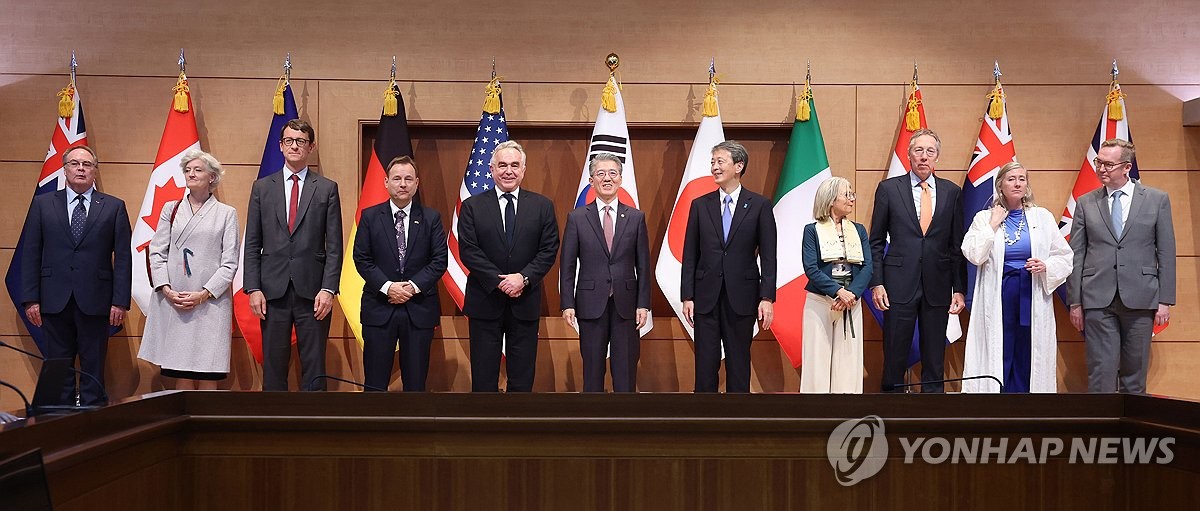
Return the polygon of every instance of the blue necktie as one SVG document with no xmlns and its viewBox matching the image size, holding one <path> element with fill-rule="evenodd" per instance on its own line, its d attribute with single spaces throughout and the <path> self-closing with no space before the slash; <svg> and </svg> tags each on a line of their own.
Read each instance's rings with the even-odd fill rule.
<svg viewBox="0 0 1200 511">
<path fill-rule="evenodd" d="M 513 242 L 513 238 L 515 227 L 515 196 L 510 193 L 505 193 L 501 196 L 507 201 L 505 208 L 504 219 L 504 227 L 507 245 L 511 248 Z"/>
<path fill-rule="evenodd" d="M 732 212 L 732 197 L 727 195 L 724 199 L 724 206 L 722 214 L 722 224 L 724 237 L 724 241 L 728 242 L 732 220 L 733 213 Z"/>
<path fill-rule="evenodd" d="M 1112 212 L 1112 224 L 1116 237 L 1119 238 L 1122 236 L 1123 226 L 1123 206 L 1120 200 L 1123 193 L 1120 189 L 1112 193 L 1113 202 L 1111 210 Z"/>
<path fill-rule="evenodd" d="M 87 216 L 87 212 L 84 205 L 85 197 L 79 194 L 76 198 L 77 203 L 72 212 L 70 225 L 74 243 L 75 241 L 77 244 L 82 236 Z"/>
</svg>

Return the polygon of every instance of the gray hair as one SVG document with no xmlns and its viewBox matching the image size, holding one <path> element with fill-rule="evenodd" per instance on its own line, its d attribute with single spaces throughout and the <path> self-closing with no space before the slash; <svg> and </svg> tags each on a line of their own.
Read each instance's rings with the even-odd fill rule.
<svg viewBox="0 0 1200 511">
<path fill-rule="evenodd" d="M 738 174 L 744 175 L 748 161 L 748 153 L 745 147 L 737 141 L 731 140 L 726 140 L 713 147 L 712 153 L 722 149 L 728 151 L 734 164 L 741 163 L 743 164 L 742 172 Z"/>
<path fill-rule="evenodd" d="M 523 166 L 527 163 L 526 159 L 527 157 L 526 152 L 520 144 L 512 140 L 508 140 L 497 145 L 493 150 L 490 161 L 490 164 L 494 165 L 497 161 L 498 155 L 502 150 L 509 149 L 516 149 L 521 155 L 521 162 Z"/>
<path fill-rule="evenodd" d="M 1028 170 L 1023 165 L 1016 161 L 1012 161 L 1001 166 L 995 178 L 995 186 L 994 199 L 992 204 L 1007 207 L 1005 203 L 1001 190 L 1001 186 L 1005 175 L 1010 172 L 1019 169 L 1026 170 L 1026 187 L 1025 194 L 1022 198 L 1022 208 L 1036 207 L 1032 187 L 1029 185 L 1030 181 Z"/>
<path fill-rule="evenodd" d="M 850 190 L 851 184 L 846 178 L 834 176 L 820 183 L 814 197 L 813 214 L 814 219 L 818 222 L 823 222 L 831 219 L 831 208 L 833 203 L 839 195 Z"/>
<path fill-rule="evenodd" d="M 936 132 L 931 129 L 923 128 L 913 132 L 909 142 L 908 152 L 914 148 L 917 138 L 923 136 L 931 136 L 935 140 L 937 152 L 940 153 L 940 146 L 941 142 L 939 137 Z"/>
<path fill-rule="evenodd" d="M 196 160 L 200 160 L 203 164 L 204 170 L 212 176 L 213 180 L 210 186 L 210 190 L 215 189 L 221 181 L 224 174 L 224 170 L 221 164 L 215 157 L 208 153 L 197 149 L 186 152 L 180 161 L 180 168 L 184 170 L 189 163 Z"/>
<path fill-rule="evenodd" d="M 618 174 L 623 174 L 623 163 L 619 156 L 610 152 L 599 152 L 593 156 L 589 164 L 589 176 L 594 176 L 599 161 L 611 161 L 617 163 Z"/>
</svg>

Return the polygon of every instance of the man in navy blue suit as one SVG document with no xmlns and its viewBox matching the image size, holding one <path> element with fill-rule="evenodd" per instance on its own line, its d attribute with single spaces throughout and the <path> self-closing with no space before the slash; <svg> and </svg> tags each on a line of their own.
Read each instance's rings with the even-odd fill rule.
<svg viewBox="0 0 1200 511">
<path fill-rule="evenodd" d="M 696 392 L 717 392 L 722 348 L 725 354 L 726 391 L 730 393 L 746 393 L 750 392 L 751 345 L 755 320 L 761 321 L 762 329 L 770 329 L 774 314 L 773 305 L 776 297 L 777 229 L 770 200 L 741 186 L 741 181 L 749 160 L 746 148 L 735 141 L 723 141 L 712 149 L 711 170 L 718 189 L 695 199 L 691 205 L 686 228 L 681 277 L 681 297 L 685 319 L 694 327 Z"/>
<path fill-rule="evenodd" d="M 363 210 L 353 248 L 353 258 L 358 271 L 365 281 L 361 302 L 364 376 L 368 390 L 387 389 L 394 354 L 398 343 L 403 391 L 425 391 L 433 330 L 440 322 L 440 307 L 437 284 L 447 268 L 447 238 L 439 213 L 414 201 L 419 184 L 415 162 L 410 156 L 400 156 L 389 162 L 385 184 L 390 200 Z"/>
<path fill-rule="evenodd" d="M 125 204 L 121 199 L 94 190 L 98 161 L 93 149 L 80 145 L 66 150 L 63 159 L 67 188 L 52 194 L 44 194 L 33 198 L 22 232 L 23 245 L 21 302 L 31 323 L 45 332 L 47 358 L 79 358 L 80 371 L 96 378 L 82 378 L 79 385 L 79 403 L 83 405 L 103 405 L 107 399 L 103 384 L 109 326 L 121 326 L 130 305 L 131 267 L 130 242 L 131 230 Z M 76 404 L 76 375 L 72 374 L 64 383 L 60 404 Z"/>
</svg>

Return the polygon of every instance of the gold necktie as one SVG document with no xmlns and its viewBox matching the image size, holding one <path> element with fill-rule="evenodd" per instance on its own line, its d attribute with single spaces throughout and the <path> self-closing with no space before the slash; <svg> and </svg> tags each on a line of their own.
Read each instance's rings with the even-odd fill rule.
<svg viewBox="0 0 1200 511">
<path fill-rule="evenodd" d="M 920 199 L 920 216 L 919 220 L 922 234 L 927 234 L 931 222 L 932 212 L 932 199 L 929 189 L 929 185 L 927 181 L 922 181 L 920 185 L 922 189 Z"/>
</svg>

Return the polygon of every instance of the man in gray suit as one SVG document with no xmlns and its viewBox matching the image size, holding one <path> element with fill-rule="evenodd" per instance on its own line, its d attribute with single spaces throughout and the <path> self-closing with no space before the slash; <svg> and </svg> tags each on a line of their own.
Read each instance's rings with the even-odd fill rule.
<svg viewBox="0 0 1200 511">
<path fill-rule="evenodd" d="M 1135 154 L 1134 144 L 1123 140 L 1114 139 L 1103 142 L 1093 162 L 1099 179 L 1104 186 L 1081 196 L 1074 211 L 1070 242 L 1074 254 L 1074 268 L 1067 285 L 1071 324 L 1085 333 L 1089 392 L 1145 393 L 1153 326 L 1166 324 L 1176 297 L 1175 243 L 1170 202 L 1166 193 L 1130 180 L 1129 174 Z"/>
<path fill-rule="evenodd" d="M 284 170 L 255 181 L 251 192 L 244 245 L 244 290 L 248 294 L 251 310 L 260 318 L 263 338 L 263 390 L 287 391 L 291 333 L 295 326 L 301 368 L 300 387 L 304 390 L 326 390 L 324 379 L 326 344 L 331 322 L 332 301 L 338 290 L 343 249 L 340 202 L 337 183 L 314 172 L 308 166 L 309 157 L 316 148 L 315 131 L 307 122 L 294 118 L 281 131 L 280 147 L 285 159 Z"/>
<path fill-rule="evenodd" d="M 622 160 L 614 153 L 602 152 L 595 155 L 589 165 L 591 185 L 596 195 L 596 200 L 577 208 L 569 214 L 561 245 L 560 304 L 564 318 L 579 329 L 585 392 L 604 392 L 605 360 L 611 358 L 613 391 L 618 392 L 635 392 L 640 346 L 639 329 L 645 325 L 650 313 L 649 245 L 644 213 L 617 200 L 622 181 Z"/>
</svg>

